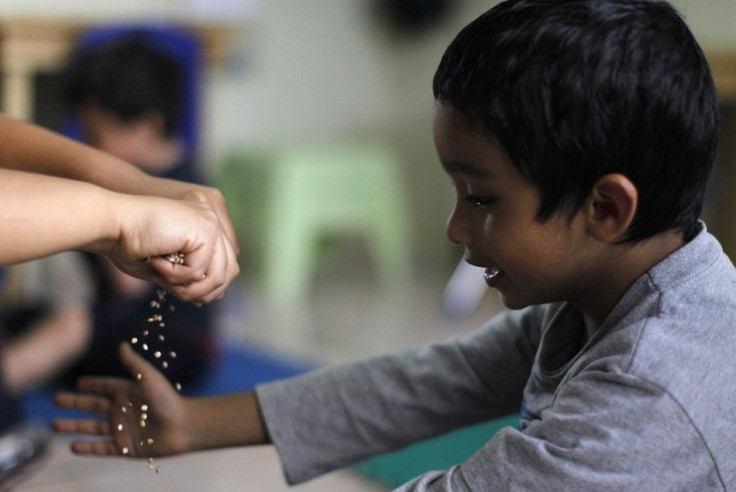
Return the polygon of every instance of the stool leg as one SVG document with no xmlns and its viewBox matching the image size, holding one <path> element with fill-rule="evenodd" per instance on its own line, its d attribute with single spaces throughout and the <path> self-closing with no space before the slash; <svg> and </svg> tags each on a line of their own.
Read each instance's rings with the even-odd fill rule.
<svg viewBox="0 0 736 492">
<path fill-rule="evenodd" d="M 298 197 L 298 175 L 293 174 L 286 165 L 282 170 L 278 171 L 274 183 L 275 191 L 270 194 L 272 198 L 266 235 L 264 275 L 264 285 L 267 297 L 273 302 L 281 306 L 295 306 L 306 298 L 311 280 L 316 253 L 315 239 L 309 219 L 310 215 L 304 208 Z"/>
</svg>

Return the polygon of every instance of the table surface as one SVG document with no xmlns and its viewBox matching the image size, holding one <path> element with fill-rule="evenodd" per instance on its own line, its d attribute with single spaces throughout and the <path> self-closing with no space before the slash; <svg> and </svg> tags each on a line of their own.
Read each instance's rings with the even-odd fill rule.
<svg viewBox="0 0 736 492">
<path fill-rule="evenodd" d="M 9 484 L 12 490 L 37 492 L 90 491 L 124 492 L 137 491 L 241 491 L 245 490 L 302 492 L 333 490 L 344 492 L 379 492 L 387 490 L 349 471 L 338 471 L 297 486 L 290 487 L 285 482 L 277 454 L 273 446 L 242 447 L 200 452 L 154 460 L 155 466 L 160 467 L 160 473 L 150 470 L 147 459 L 133 459 L 118 457 L 94 457 L 73 455 L 69 449 L 68 440 L 61 436 L 54 436 L 45 455 L 29 466 Z"/>
</svg>

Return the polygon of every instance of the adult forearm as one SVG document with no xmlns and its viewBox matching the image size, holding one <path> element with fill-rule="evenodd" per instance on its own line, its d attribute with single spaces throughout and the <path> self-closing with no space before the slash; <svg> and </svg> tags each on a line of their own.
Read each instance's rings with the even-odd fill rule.
<svg viewBox="0 0 736 492">
<path fill-rule="evenodd" d="M 151 192 L 159 179 L 148 175 L 136 167 L 111 155 L 82 144 L 32 124 L 0 116 L 0 168 L 13 169 L 89 182 L 114 191 L 137 194 L 158 194 Z"/>
<path fill-rule="evenodd" d="M 177 199 L 181 199 L 193 191 L 199 192 L 201 197 L 206 200 L 217 214 L 221 227 L 235 254 L 239 253 L 235 232 L 226 209 L 224 197 L 217 189 L 208 186 L 151 176 L 133 165 L 101 151 L 79 143 L 37 126 L 0 115 L 0 168 L 11 169 L 87 182 L 109 190 L 127 194 L 156 196 Z"/>
<path fill-rule="evenodd" d="M 93 250 L 104 243 L 116 240 L 120 229 L 116 208 L 122 204 L 116 199 L 116 194 L 90 184 L 64 179 L 4 169 L 0 169 L 0 194 L 3 198 L 3 204 L 0 208 L 0 266 L 31 260 L 66 250 L 85 249 Z"/>
</svg>

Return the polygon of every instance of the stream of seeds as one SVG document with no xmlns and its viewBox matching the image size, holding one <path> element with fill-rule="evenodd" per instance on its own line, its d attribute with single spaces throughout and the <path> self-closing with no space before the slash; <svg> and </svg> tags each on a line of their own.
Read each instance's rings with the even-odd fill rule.
<svg viewBox="0 0 736 492">
<path fill-rule="evenodd" d="M 164 317 L 162 313 L 163 307 L 166 303 L 167 292 L 163 289 L 157 289 L 155 296 L 150 302 L 152 313 L 147 319 L 148 329 L 143 330 L 141 337 L 134 337 L 129 341 L 134 345 L 140 345 L 141 351 L 153 353 L 154 358 L 159 360 L 161 369 L 165 371 L 168 367 L 170 359 L 176 358 L 177 354 L 173 351 L 165 351 Z M 141 428 L 145 428 L 148 417 L 149 405 L 144 402 L 137 410 L 130 401 L 120 409 L 123 413 L 139 411 L 138 421 Z M 184 253 L 174 253 L 164 257 L 173 264 L 184 264 Z M 153 457 L 148 457 L 148 468 L 158 474 L 162 469 L 155 465 Z M 138 443 L 142 450 L 144 446 L 154 444 L 154 438 L 146 437 Z M 130 451 L 126 446 L 121 449 L 123 455 L 127 455 Z M 181 392 L 181 386 L 178 382 L 174 384 L 177 391 Z M 117 431 L 123 431 L 123 423 L 117 425 Z M 144 375 L 138 373 L 135 378 L 140 381 Z M 173 312 L 176 308 L 169 303 L 168 309 Z"/>
</svg>

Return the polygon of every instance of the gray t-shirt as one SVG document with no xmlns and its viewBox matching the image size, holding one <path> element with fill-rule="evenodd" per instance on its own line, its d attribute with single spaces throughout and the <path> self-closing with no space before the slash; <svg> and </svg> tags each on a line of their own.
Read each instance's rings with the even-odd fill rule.
<svg viewBox="0 0 736 492">
<path fill-rule="evenodd" d="M 636 281 L 628 290 L 590 340 L 580 312 L 568 304 L 541 305 L 500 315 L 467 337 L 400 352 L 349 365 L 321 369 L 296 378 L 259 386 L 257 392 L 267 426 L 279 454 L 289 483 L 297 483 L 376 454 L 384 452 L 467 425 L 518 412 L 522 417 L 520 429 L 503 428 L 469 459 L 450 469 L 423 474 L 399 490 L 722 490 L 736 487 L 736 271 L 716 240 L 703 229 L 700 234 Z"/>
</svg>

